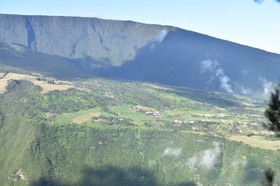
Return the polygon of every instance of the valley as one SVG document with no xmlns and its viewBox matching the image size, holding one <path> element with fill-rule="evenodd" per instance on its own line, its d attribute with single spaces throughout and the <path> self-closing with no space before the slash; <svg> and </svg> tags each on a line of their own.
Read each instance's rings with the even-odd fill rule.
<svg viewBox="0 0 280 186">
<path fill-rule="evenodd" d="M 139 185 L 166 186 L 261 185 L 267 169 L 271 168 L 276 176 L 274 182 L 280 185 L 280 142 L 276 135 L 266 130 L 262 125 L 267 121 L 264 115 L 270 93 L 279 79 L 280 55 L 198 33 L 174 27 L 139 23 L 131 21 L 119 21 L 94 18 L 51 16 L 36 16 L 0 14 L 0 177 L 0 186 L 14 185 L 25 186 L 49 185 L 68 186 L 86 185 L 107 186 Z"/>
<path fill-rule="evenodd" d="M 277 173 L 280 169 L 276 163 L 279 158 L 279 142 L 261 126 L 265 119 L 263 114 L 266 104 L 265 100 L 243 97 L 239 95 L 200 91 L 186 88 L 138 82 L 97 78 L 89 80 L 81 80 L 63 83 L 73 86 L 67 90 L 58 89 L 47 92 L 29 76 L 21 74 L 13 74 L 14 81 L 11 77 L 5 91 L 0 95 L 1 103 L 1 141 L 3 145 L 1 149 L 2 156 L 0 162 L 6 162 L 0 166 L 2 173 L 0 177 L 4 184 L 31 185 L 45 184 L 60 185 L 80 185 L 84 184 L 111 185 L 131 184 L 136 185 L 164 185 L 209 184 L 228 183 L 234 185 L 255 185 L 261 182 L 265 168 L 272 167 Z M 12 134 L 14 138 L 6 138 Z M 17 77 L 26 77 L 21 79 Z"/>
</svg>

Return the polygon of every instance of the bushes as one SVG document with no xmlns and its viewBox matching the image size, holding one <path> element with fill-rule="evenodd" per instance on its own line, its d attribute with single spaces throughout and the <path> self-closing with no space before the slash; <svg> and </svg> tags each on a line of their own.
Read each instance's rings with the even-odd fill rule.
<svg viewBox="0 0 280 186">
<path fill-rule="evenodd" d="M 102 178 L 107 178 L 108 184 L 117 181 L 113 175 L 121 174 L 123 179 L 120 183 L 151 183 L 161 185 L 176 185 L 186 183 L 190 180 L 204 184 L 220 184 L 228 182 L 235 185 L 243 185 L 242 180 L 250 185 L 252 181 L 250 174 L 244 178 L 244 172 L 248 171 L 255 175 L 259 175 L 258 171 L 264 167 L 264 161 L 269 163 L 273 169 L 280 170 L 279 166 L 272 163 L 280 160 L 275 152 L 252 148 L 247 145 L 208 135 L 201 135 L 188 132 L 193 126 L 206 128 L 215 134 L 215 125 L 203 124 L 198 121 L 205 118 L 199 118 L 192 124 L 170 124 L 177 118 L 183 121 L 187 114 L 191 120 L 191 113 L 209 113 L 210 108 L 225 114 L 229 117 L 221 119 L 239 119 L 238 113 L 243 113 L 239 118 L 246 119 L 247 110 L 233 108 L 235 118 L 230 117 L 229 111 L 219 108 L 215 108 L 209 104 L 192 100 L 173 92 L 169 95 L 168 91 L 164 91 L 152 88 L 143 84 L 118 82 L 101 80 L 96 83 L 91 82 L 85 86 L 92 91 L 83 91 L 72 89 L 65 91 L 55 91 L 42 95 L 39 88 L 28 82 L 22 81 L 11 82 L 6 93 L 0 95 L 0 123 L 5 123 L 0 131 L 0 152 L 5 156 L 0 158 L 0 162 L 9 162 L 0 165 L 0 170 L 8 169 L 9 175 L 0 174 L 0 178 L 4 179 L 21 168 L 31 181 L 37 179 L 34 183 L 45 183 L 65 185 L 78 185 L 84 182 L 86 174 L 91 176 L 88 183 L 97 182 L 104 183 Z M 75 117 L 87 113 L 89 108 L 100 113 L 90 123 L 77 125 L 71 122 L 72 118 L 56 124 L 57 115 L 69 112 Z M 145 106 L 149 110 L 158 110 L 163 116 L 159 119 L 145 115 L 145 112 L 138 113 L 133 110 L 131 105 Z M 205 169 L 207 157 L 215 161 L 213 169 Z M 231 130 L 231 124 L 225 123 L 220 125 L 225 130 Z M 254 166 L 248 165 L 253 162 Z M 104 176 L 107 172 L 109 177 Z M 9 113 L 13 117 L 8 117 Z"/>
<path fill-rule="evenodd" d="M 62 91 L 53 91 L 43 96 L 33 98 L 29 104 L 32 105 L 36 105 L 38 109 L 42 111 L 43 112 L 48 112 L 55 113 L 59 114 L 67 112 L 76 112 L 82 109 L 88 109 L 93 108 L 97 106 L 97 104 L 94 98 L 91 94 L 84 92 L 79 91 L 75 89 L 70 89 L 72 90 Z"/>
</svg>

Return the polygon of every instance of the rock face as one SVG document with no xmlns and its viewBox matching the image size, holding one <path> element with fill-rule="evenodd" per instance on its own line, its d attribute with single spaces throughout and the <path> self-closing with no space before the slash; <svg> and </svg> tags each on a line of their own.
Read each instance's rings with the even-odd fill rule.
<svg viewBox="0 0 280 186">
<path fill-rule="evenodd" d="M 37 52 L 74 59 L 92 58 L 92 59 L 105 62 L 109 61 L 114 65 L 119 65 L 128 60 L 132 60 L 135 56 L 137 50 L 145 45 L 152 40 L 164 29 L 160 26 L 153 26 L 127 21 L 120 21 L 102 20 L 94 18 L 64 17 L 30 16 L 8 15 L 0 15 L 0 41 L 23 46 Z"/>
<path fill-rule="evenodd" d="M 0 15 L 0 42 L 17 47 L 22 47 L 32 52 L 29 57 L 41 53 L 66 59 L 73 70 L 76 66 L 75 78 L 79 76 L 77 72 L 81 69 L 86 70 L 88 74 L 132 80 L 146 81 L 213 91 L 221 91 L 231 93 L 240 93 L 246 95 L 257 94 L 261 95 L 268 94 L 273 84 L 279 81 L 280 55 L 222 40 L 205 35 L 172 27 L 137 23 L 130 21 L 121 21 L 105 20 L 94 18 L 64 17 L 8 15 Z M 56 66 L 61 69 L 66 68 L 68 63 L 64 59 L 63 68 L 56 64 L 52 73 L 50 67 L 48 74 L 56 75 Z M 10 54 L 6 54 L 5 50 L 1 50 L 0 55 L 13 56 Z M 9 64 L 9 57 L 4 59 L 5 65 Z M 22 55 L 22 61 L 31 61 L 25 59 L 27 55 Z M 43 64 L 52 63 L 51 60 Z M 56 58 L 56 63 L 61 59 Z"/>
<path fill-rule="evenodd" d="M 126 63 L 121 66 L 102 71 L 102 75 L 106 74 L 107 76 L 118 77 L 133 80 L 154 82 L 205 90 L 216 91 L 220 91 L 230 93 L 240 93 L 244 95 L 250 95 L 267 96 L 272 88 L 273 84 L 279 80 L 280 75 L 279 71 L 280 67 L 280 55 L 226 41 L 200 34 L 180 29 L 174 29 L 167 34 L 162 42 L 150 44 L 142 48 L 137 52 L 137 56 L 131 61 Z"/>
</svg>

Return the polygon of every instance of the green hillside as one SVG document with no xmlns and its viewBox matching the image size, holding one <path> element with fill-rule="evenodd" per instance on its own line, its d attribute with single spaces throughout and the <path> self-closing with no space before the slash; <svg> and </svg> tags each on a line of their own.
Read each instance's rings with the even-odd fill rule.
<svg viewBox="0 0 280 186">
<path fill-rule="evenodd" d="M 263 177 L 263 171 L 270 166 L 279 175 L 280 167 L 277 163 L 280 159 L 278 151 L 280 147 L 277 141 L 273 141 L 274 145 L 261 145 L 270 143 L 273 137 L 262 128 L 261 124 L 264 120 L 263 113 L 265 105 L 264 101 L 232 95 L 200 91 L 177 87 L 172 87 L 136 82 L 101 79 L 96 78 L 91 80 L 80 80 L 73 83 L 74 88 L 63 91 L 52 91 L 48 93 L 41 94 L 42 88 L 24 80 L 10 80 L 5 92 L 0 95 L 0 144 L 0 175 L 1 185 L 129 185 L 200 185 L 223 185 L 227 183 L 234 185 L 259 185 Z M 249 141 L 237 142 L 238 138 L 256 138 L 263 142 L 257 147 Z M 280 183 L 278 176 L 275 183 Z"/>
<path fill-rule="evenodd" d="M 275 184 L 280 184 L 280 146 L 279 139 L 262 127 L 265 121 L 264 111 L 267 106 L 267 100 L 257 98 L 267 97 L 274 84 L 279 80 L 280 55 L 189 31 L 167 26 L 151 25 L 127 21 L 105 20 L 94 18 L 48 16 L 0 15 L 0 180 L 0 186 L 18 185 L 69 186 L 85 185 L 108 186 L 129 186 L 133 185 L 166 186 L 224 185 L 228 186 L 245 185 L 261 185 L 266 169 L 271 168 L 276 174 Z"/>
</svg>

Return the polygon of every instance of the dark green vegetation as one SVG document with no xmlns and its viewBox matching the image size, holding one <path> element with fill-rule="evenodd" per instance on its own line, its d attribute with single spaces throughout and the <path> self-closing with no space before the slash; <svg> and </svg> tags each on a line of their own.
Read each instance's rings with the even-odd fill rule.
<svg viewBox="0 0 280 186">
<path fill-rule="evenodd" d="M 263 102 L 233 95 L 229 96 L 221 93 L 210 93 L 188 89 L 135 82 L 128 82 L 99 79 L 75 82 L 75 87 L 80 89 L 70 89 L 66 91 L 55 91 L 45 94 L 40 94 L 41 88 L 27 81 L 10 81 L 6 92 L 0 95 L 0 144 L 0 175 L 1 185 L 151 185 L 196 185 L 200 183 L 204 185 L 223 185 L 227 183 L 235 185 L 259 185 L 264 176 L 263 171 L 270 167 L 279 175 L 280 171 L 279 161 L 280 157 L 278 151 L 252 147 L 245 143 L 228 140 L 232 136 L 240 136 L 263 137 L 264 142 L 266 135 L 260 123 L 263 119 Z M 276 183 L 280 182 L 276 176 Z"/>
<path fill-rule="evenodd" d="M 61 78 L 90 78 L 94 75 L 105 77 L 120 78 L 128 80 L 137 80 L 213 91 L 240 93 L 246 95 L 262 96 L 263 92 L 267 93 L 269 87 L 279 79 L 280 56 L 275 54 L 189 31 L 167 26 L 141 24 L 130 21 L 117 21 L 92 18 L 36 16 L 4 15 L 0 15 L 0 41 L 14 50 L 9 50 L 5 47 L 0 50 L 1 59 L 0 63 L 10 67 L 34 71 Z M 23 55 L 18 53 L 24 49 Z"/>
<path fill-rule="evenodd" d="M 269 130 L 278 133 L 280 132 L 280 108 L 279 91 L 279 85 L 276 90 L 273 93 L 272 91 L 269 104 L 269 108 L 265 110 L 265 115 L 268 119 L 269 121 L 266 126 L 268 129 Z"/>
<path fill-rule="evenodd" d="M 264 171 L 270 168 L 276 173 L 275 183 L 280 183 L 279 144 L 275 136 L 263 129 L 265 101 L 241 96 L 234 93 L 258 96 L 268 93 L 273 83 L 279 79 L 280 55 L 274 54 L 196 33 L 166 26 L 148 25 L 137 23 L 87 18 L 32 16 L 0 15 L 0 49 L 1 91 L 7 80 L 7 72 L 30 74 L 29 80 L 12 80 L 16 75 L 11 75 L 6 90 L 0 97 L 0 185 L 157 185 L 161 186 L 204 185 L 259 185 L 265 177 Z M 201 90 L 214 90 L 220 92 L 206 92 Z M 53 87 L 64 85 L 60 90 Z M 59 83 L 58 79 L 66 81 Z M 48 83 L 53 86 L 48 89 Z"/>
<path fill-rule="evenodd" d="M 280 125 L 280 107 L 279 86 L 280 84 L 277 84 L 279 85 L 275 88 L 274 92 L 271 93 L 270 98 L 269 105 L 265 112 L 265 115 L 268 121 L 268 122 L 264 124 L 264 128 L 265 126 L 269 131 L 273 131 L 279 139 Z M 265 176 L 266 178 L 264 182 L 264 185 L 268 186 L 273 185 L 274 178 L 274 174 L 273 170 L 269 169 L 267 171 L 266 169 Z"/>
</svg>

